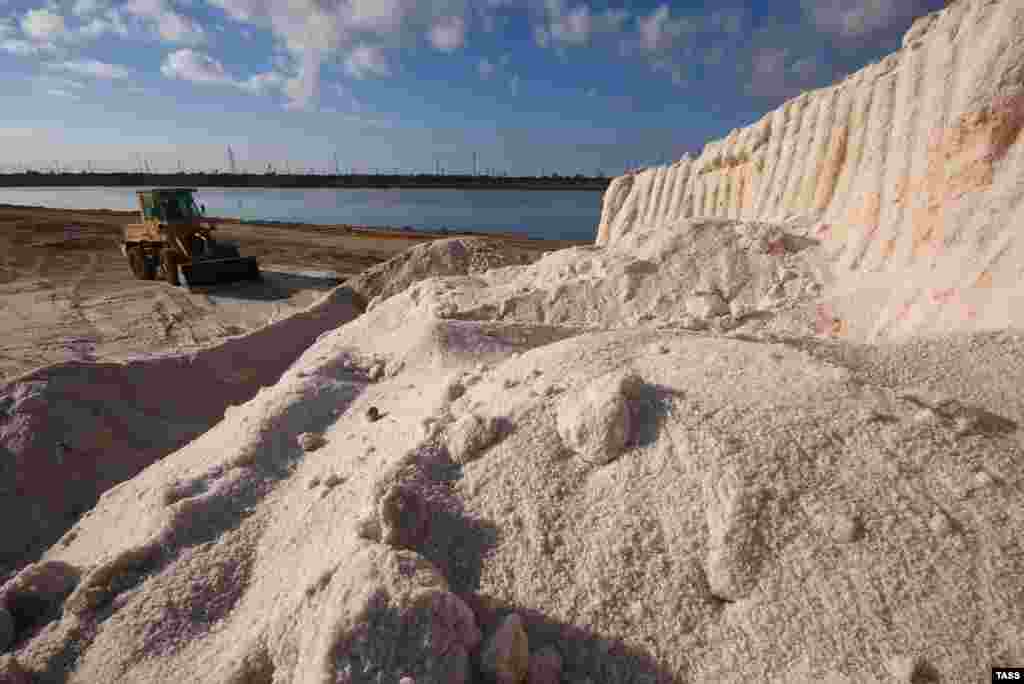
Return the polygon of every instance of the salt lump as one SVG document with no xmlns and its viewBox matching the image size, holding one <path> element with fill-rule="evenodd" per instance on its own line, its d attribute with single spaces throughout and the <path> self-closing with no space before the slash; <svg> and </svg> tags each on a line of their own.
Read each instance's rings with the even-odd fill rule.
<svg viewBox="0 0 1024 684">
<path fill-rule="evenodd" d="M 448 447 L 451 458 L 457 463 L 464 464 L 476 458 L 486 449 L 492 445 L 499 435 L 498 421 L 493 417 L 483 417 L 470 413 L 461 417 L 448 428 Z"/>
<path fill-rule="evenodd" d="M 578 395 L 571 395 L 562 399 L 558 414 L 559 432 L 567 445 L 589 463 L 603 465 L 620 455 L 629 443 L 633 432 L 635 419 L 629 402 L 636 397 L 643 385 L 642 380 L 634 374 L 600 379 L 588 386 Z"/>
</svg>

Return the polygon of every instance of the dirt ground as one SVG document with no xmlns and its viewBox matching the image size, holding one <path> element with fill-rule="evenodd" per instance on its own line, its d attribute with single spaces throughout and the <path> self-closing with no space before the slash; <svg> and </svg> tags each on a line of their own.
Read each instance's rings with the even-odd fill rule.
<svg viewBox="0 0 1024 684">
<path fill-rule="evenodd" d="M 0 346 L 0 383 L 42 365 L 71 360 L 122 360 L 155 353 L 178 352 L 203 347 L 256 328 L 307 307 L 346 278 L 387 259 L 416 244 L 451 235 L 349 226 L 319 226 L 295 224 L 254 225 L 218 218 L 218 238 L 237 242 L 243 255 L 258 257 L 264 277 L 263 282 L 244 282 L 190 290 L 157 281 L 136 281 L 119 249 L 121 226 L 138 220 L 136 212 L 59 210 L 0 205 Z M 539 252 L 579 244 L 501 236 L 514 251 Z"/>
</svg>

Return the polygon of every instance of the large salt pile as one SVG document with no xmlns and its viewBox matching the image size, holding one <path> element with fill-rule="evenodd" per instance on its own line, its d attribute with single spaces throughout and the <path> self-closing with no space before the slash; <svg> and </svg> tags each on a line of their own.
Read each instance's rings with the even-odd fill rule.
<svg viewBox="0 0 1024 684">
<path fill-rule="evenodd" d="M 821 307 L 871 270 L 851 270 L 821 233 L 819 217 L 782 203 L 779 216 L 690 217 L 687 212 L 614 223 L 598 246 L 557 251 L 534 263 L 429 279 L 418 272 L 363 314 L 317 337 L 274 383 L 228 411 L 209 430 L 110 490 L 37 560 L 0 588 L 0 670 L 9 681 L 279 683 L 638 682 L 972 682 L 986 680 L 992 665 L 1024 665 L 1024 458 L 1021 336 L 995 314 L 937 337 L 935 325 L 878 326 L 875 345 L 865 343 L 872 320 Z M 1015 0 L 962 0 L 916 26 L 892 68 L 893 79 L 951 45 L 957 87 L 977 92 L 1014 92 L 1024 69 L 1024 13 Z M 998 202 L 993 187 L 1010 188 L 1006 162 L 1024 153 L 1015 137 L 992 162 L 992 183 L 939 204 L 1010 219 L 1018 202 Z M 634 178 L 608 191 L 606 217 L 628 210 Z M 797 172 L 788 161 L 769 185 L 803 187 Z M 897 217 L 878 228 L 898 241 L 915 225 Z M 931 275 L 910 265 L 906 288 L 931 287 Z M 989 290 L 992 301 L 1011 301 L 1016 279 Z M 928 139 L 933 121 L 913 120 L 912 140 Z"/>
<path fill-rule="evenodd" d="M 1024 6 L 1011 0 L 988 2 L 961 0 L 917 20 L 906 35 L 901 50 L 827 88 L 802 94 L 750 126 L 706 146 L 698 157 L 615 179 L 605 196 L 597 244 L 612 244 L 640 225 L 664 225 L 688 216 L 777 221 L 794 216 L 808 217 L 810 237 L 817 240 L 837 279 L 821 306 L 847 336 L 867 340 L 902 338 L 915 333 L 992 329 L 1024 325 L 1020 296 L 1024 252 L 1016 233 L 1024 215 L 1021 193 L 1024 147 L 1018 143 L 1024 122 Z"/>
</svg>

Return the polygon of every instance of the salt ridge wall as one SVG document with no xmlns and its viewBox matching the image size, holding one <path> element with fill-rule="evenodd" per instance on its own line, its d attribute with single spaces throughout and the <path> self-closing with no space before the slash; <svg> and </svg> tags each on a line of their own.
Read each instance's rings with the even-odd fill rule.
<svg viewBox="0 0 1024 684">
<path fill-rule="evenodd" d="M 1024 326 L 1024 255 L 1018 233 L 1024 229 L 1024 144 L 1024 3 L 1019 0 L 961 0 L 916 21 L 904 37 L 902 49 L 830 87 L 802 94 L 755 123 L 705 147 L 700 156 L 616 178 L 605 193 L 597 245 L 609 245 L 638 226 L 666 226 L 691 216 L 773 221 L 799 216 L 813 216 L 809 236 L 818 239 L 835 279 L 819 313 L 829 332 L 873 340 L 915 333 Z"/>
</svg>

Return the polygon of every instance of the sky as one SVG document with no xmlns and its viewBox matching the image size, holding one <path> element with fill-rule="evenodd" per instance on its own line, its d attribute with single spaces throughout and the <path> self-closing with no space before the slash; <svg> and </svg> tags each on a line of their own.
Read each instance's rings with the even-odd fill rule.
<svg viewBox="0 0 1024 684">
<path fill-rule="evenodd" d="M 694 0 L 669 3 L 556 0 L 293 0 L 0 0 L 0 168 L 130 170 L 227 169 L 229 145 L 238 170 L 371 172 L 462 173 L 477 171 L 525 175 L 621 173 L 624 169 L 671 161 L 756 120 L 803 90 L 825 86 L 897 49 L 913 18 L 944 7 L 946 0 Z"/>
</svg>

